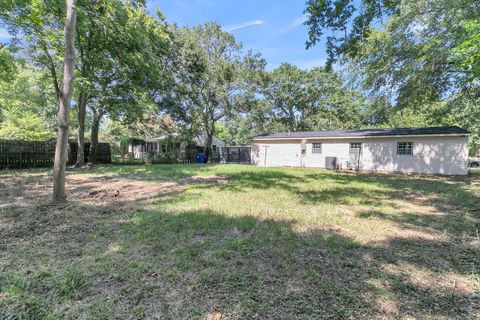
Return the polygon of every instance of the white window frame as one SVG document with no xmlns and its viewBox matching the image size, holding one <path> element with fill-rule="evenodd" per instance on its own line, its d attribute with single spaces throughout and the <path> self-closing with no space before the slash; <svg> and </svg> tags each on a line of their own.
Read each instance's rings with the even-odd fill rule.
<svg viewBox="0 0 480 320">
<path fill-rule="evenodd" d="M 360 142 L 351 142 L 349 145 L 349 155 L 360 155 L 362 151 L 362 143 Z M 352 145 L 359 145 L 359 148 L 352 148 Z M 358 150 L 358 154 L 357 152 L 353 153 L 352 154 L 352 150 Z"/>
<path fill-rule="evenodd" d="M 397 155 L 402 156 L 413 156 L 413 149 L 414 143 L 411 141 L 401 141 L 397 142 Z M 409 150 L 410 152 L 408 153 L 404 153 L 399 151 L 402 150 L 407 151 Z M 401 150 L 400 147 L 401 144 L 405 144 L 403 148 Z M 410 145 L 409 146 L 409 147 L 406 146 Z"/>
<path fill-rule="evenodd" d="M 322 147 L 323 149 L 322 143 L 312 143 L 312 154 L 322 154 Z M 315 147 L 316 145 L 320 147 Z"/>
</svg>

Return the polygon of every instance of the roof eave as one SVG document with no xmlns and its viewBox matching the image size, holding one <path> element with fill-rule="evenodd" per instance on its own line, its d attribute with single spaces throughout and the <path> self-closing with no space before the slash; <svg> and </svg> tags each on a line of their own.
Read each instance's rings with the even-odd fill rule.
<svg viewBox="0 0 480 320">
<path fill-rule="evenodd" d="M 459 133 L 457 134 L 432 134 L 410 135 L 393 135 L 371 136 L 328 136 L 324 137 L 318 136 L 296 137 L 254 137 L 251 141 L 274 140 L 292 140 L 315 139 L 325 139 L 329 140 L 338 139 L 358 139 L 381 138 L 389 138 L 412 137 L 442 137 L 449 136 L 453 137 L 457 136 L 462 136 L 466 137 L 470 136 L 470 133 Z"/>
</svg>

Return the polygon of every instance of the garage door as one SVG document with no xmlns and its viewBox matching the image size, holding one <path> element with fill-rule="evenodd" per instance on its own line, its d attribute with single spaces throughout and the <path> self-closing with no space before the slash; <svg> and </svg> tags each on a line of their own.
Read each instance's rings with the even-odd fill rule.
<svg viewBox="0 0 480 320">
<path fill-rule="evenodd" d="M 300 160 L 299 156 L 300 152 L 300 144 L 269 144 L 266 149 L 266 158 L 265 156 L 267 166 L 300 166 Z"/>
</svg>

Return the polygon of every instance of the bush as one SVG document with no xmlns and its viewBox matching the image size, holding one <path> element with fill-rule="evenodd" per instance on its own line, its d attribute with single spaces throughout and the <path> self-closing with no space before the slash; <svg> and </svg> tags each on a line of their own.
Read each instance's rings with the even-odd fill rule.
<svg viewBox="0 0 480 320">
<path fill-rule="evenodd" d="M 159 154 L 154 156 L 152 161 L 153 161 L 154 164 L 172 164 L 177 163 L 178 155 L 177 153 L 168 153 L 164 154 Z"/>
</svg>

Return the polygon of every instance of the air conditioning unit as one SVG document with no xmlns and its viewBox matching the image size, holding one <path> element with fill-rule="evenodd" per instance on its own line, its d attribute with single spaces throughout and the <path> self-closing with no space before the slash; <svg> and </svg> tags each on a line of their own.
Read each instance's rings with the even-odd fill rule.
<svg viewBox="0 0 480 320">
<path fill-rule="evenodd" d="M 325 169 L 331 170 L 335 170 L 336 168 L 337 162 L 337 158 L 335 157 L 325 157 Z"/>
</svg>

